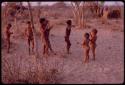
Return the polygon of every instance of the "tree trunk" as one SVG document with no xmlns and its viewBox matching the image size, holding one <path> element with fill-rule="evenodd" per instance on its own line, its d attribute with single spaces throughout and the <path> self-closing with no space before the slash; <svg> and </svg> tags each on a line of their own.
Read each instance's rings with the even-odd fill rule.
<svg viewBox="0 0 125 85">
<path fill-rule="evenodd" d="M 37 21 L 39 22 L 40 17 L 41 13 L 41 2 L 38 2 L 38 8 Z M 38 24 L 38 27 L 40 27 L 40 24 Z"/>
<path fill-rule="evenodd" d="M 33 17 L 31 7 L 29 2 L 28 1 L 29 13 L 32 25 L 33 30 L 32 28 L 34 37 L 35 45 L 35 54 L 38 58 L 38 43 L 37 39 L 38 41 L 36 31 L 34 27 Z"/>
<path fill-rule="evenodd" d="M 30 3 L 28 1 L 29 13 L 32 25 L 33 35 L 34 35 L 35 47 L 35 54 L 36 68 L 36 73 L 35 71 L 36 75 L 35 73 L 37 79 L 35 80 L 38 84 L 39 82 L 39 76 L 38 73 L 39 75 L 39 71 L 38 67 L 39 69 L 39 64 L 37 60 L 39 58 L 38 47 L 38 43 L 37 39 L 38 41 L 36 32 L 33 21 L 33 17 Z"/>
<path fill-rule="evenodd" d="M 38 2 L 38 21 L 40 19 L 41 9 L 41 2 Z"/>
</svg>

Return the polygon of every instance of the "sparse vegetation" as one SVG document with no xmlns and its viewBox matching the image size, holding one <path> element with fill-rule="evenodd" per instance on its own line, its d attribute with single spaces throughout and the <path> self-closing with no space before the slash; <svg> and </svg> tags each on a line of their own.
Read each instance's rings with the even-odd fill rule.
<svg viewBox="0 0 125 85">
<path fill-rule="evenodd" d="M 50 6 L 48 5 L 43 6 L 43 5 L 39 6 L 41 2 L 37 2 L 38 6 L 31 6 L 31 9 L 29 6 L 25 6 L 20 2 L 15 2 L 13 3 L 9 2 L 4 6 L 2 6 L 1 18 L 2 28 L 1 26 L 2 40 L 1 39 L 2 45 L 1 44 L 2 53 L 2 83 L 7 84 L 16 84 L 14 83 L 23 84 L 54 84 L 83 83 L 89 84 L 98 83 L 96 84 L 105 83 L 123 83 L 123 73 L 124 75 L 123 68 L 124 64 L 123 60 L 123 45 L 124 21 L 123 19 L 124 15 L 123 11 L 124 7 L 119 7 L 119 11 L 118 15 L 120 14 L 119 18 L 112 17 L 112 19 L 108 18 L 105 23 L 102 23 L 102 17 L 97 15 L 100 15 L 101 6 L 97 7 L 97 4 L 91 3 L 92 8 L 85 4 L 89 5 L 89 2 L 83 2 L 78 3 L 72 2 L 72 5 L 67 5 L 62 2 L 57 3 Z M 81 45 L 84 32 L 88 32 L 95 27 L 98 31 L 97 50 L 97 60 L 91 62 L 86 65 L 82 65 L 83 55 L 83 50 L 81 49 Z M 43 51 L 42 46 L 39 21 L 39 17 L 44 17 L 48 19 L 53 26 L 50 35 L 50 42 L 52 42 L 52 46 L 57 55 L 51 54 L 48 56 L 41 55 Z M 34 29 L 36 39 L 37 47 L 37 51 L 39 55 L 38 56 L 33 54 L 29 55 L 28 54 L 27 42 L 24 33 L 26 26 L 26 21 L 32 21 L 32 25 L 34 25 Z M 66 25 L 66 20 L 71 19 L 73 23 L 71 34 L 71 38 L 70 36 L 72 46 L 71 47 L 71 54 L 67 55 L 65 52 L 65 43 L 64 36 Z M 8 22 L 12 24 L 12 29 L 11 29 L 14 33 L 11 39 L 11 48 L 9 54 L 6 53 L 6 46 L 5 27 Z M 20 8 L 19 12 L 15 9 L 19 7 Z M 114 10 L 118 7 L 109 8 Z M 90 53 L 90 62 L 92 57 Z M 78 29 L 76 28 L 86 28 L 84 29 Z M 112 11 L 111 16 L 114 15 Z M 82 22 L 85 21 L 85 24 Z"/>
</svg>

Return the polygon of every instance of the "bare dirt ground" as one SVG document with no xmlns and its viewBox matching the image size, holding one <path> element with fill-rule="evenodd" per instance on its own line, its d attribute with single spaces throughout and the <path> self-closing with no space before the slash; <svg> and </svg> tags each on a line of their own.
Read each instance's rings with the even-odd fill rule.
<svg viewBox="0 0 125 85">
<path fill-rule="evenodd" d="M 87 29 L 81 30 L 75 29 L 75 27 L 72 28 L 70 39 L 72 44 L 71 49 L 71 54 L 66 54 L 65 46 L 66 44 L 64 40 L 65 30 L 65 25 L 60 25 L 56 27 L 54 27 L 51 31 L 50 40 L 53 48 L 57 55 L 49 54 L 51 55 L 47 57 L 47 60 L 42 54 L 42 49 L 40 37 L 38 41 L 39 45 L 39 52 L 40 56 L 39 61 L 39 76 L 41 76 L 40 70 L 42 67 L 42 62 L 47 63 L 45 68 L 51 68 L 55 67 L 59 69 L 62 73 L 60 74 L 59 75 L 58 83 L 67 84 L 72 83 L 77 84 L 75 83 L 86 84 L 92 84 L 97 83 L 95 84 L 110 83 L 123 83 L 124 77 L 124 34 L 124 29 L 123 20 L 108 20 L 108 23 L 104 24 L 102 24 L 99 20 L 95 19 L 94 19 L 89 21 L 87 21 L 91 23 L 89 24 L 90 28 L 85 28 Z M 13 79 L 18 77 L 19 79 L 26 80 L 28 79 L 28 71 L 31 70 L 32 72 L 36 72 L 35 66 L 36 64 L 34 55 L 29 56 L 28 54 L 27 43 L 26 39 L 20 38 L 12 38 L 13 42 L 12 41 L 11 52 L 12 53 L 8 54 L 6 52 L 6 47 L 2 47 L 2 79 L 3 83 L 14 82 Z M 82 44 L 83 34 L 86 32 L 90 32 L 92 28 L 97 28 L 98 30 L 98 34 L 96 54 L 96 59 L 94 62 L 92 59 L 92 55 L 90 50 L 90 59 L 89 63 L 85 64 L 83 64 L 83 49 L 81 45 Z M 11 73 L 12 70 L 15 70 L 16 73 Z M 5 67 L 7 66 L 6 62 L 11 67 Z M 10 77 L 8 76 L 12 74 L 13 76 Z M 13 69 L 12 65 L 16 69 Z M 11 69 L 7 69 L 7 68 L 11 68 Z M 43 57 L 43 62 L 42 60 Z"/>
</svg>

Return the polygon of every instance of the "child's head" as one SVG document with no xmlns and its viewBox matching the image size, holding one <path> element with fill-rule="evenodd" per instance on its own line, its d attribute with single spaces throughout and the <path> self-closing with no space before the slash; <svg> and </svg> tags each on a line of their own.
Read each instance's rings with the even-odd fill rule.
<svg viewBox="0 0 125 85">
<path fill-rule="evenodd" d="M 46 20 L 45 18 L 40 18 L 39 21 L 42 25 Z"/>
<path fill-rule="evenodd" d="M 66 21 L 67 25 L 71 25 L 72 23 L 72 21 L 71 20 L 67 20 L 67 23 Z"/>
<path fill-rule="evenodd" d="M 28 26 L 31 26 L 31 22 L 29 21 L 27 21 Z"/>
<path fill-rule="evenodd" d="M 92 29 L 92 34 L 96 35 L 98 31 L 96 30 L 98 29 Z"/>
<path fill-rule="evenodd" d="M 89 33 L 85 33 L 84 36 L 86 39 L 89 39 Z"/>
<path fill-rule="evenodd" d="M 27 21 L 27 24 L 31 24 L 31 22 L 29 21 Z"/>
<path fill-rule="evenodd" d="M 10 23 L 9 23 L 7 26 L 9 30 L 12 26 Z"/>
</svg>

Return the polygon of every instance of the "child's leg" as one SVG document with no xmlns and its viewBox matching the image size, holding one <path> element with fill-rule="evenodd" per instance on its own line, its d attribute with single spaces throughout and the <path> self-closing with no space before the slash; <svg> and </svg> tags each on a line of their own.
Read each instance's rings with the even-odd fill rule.
<svg viewBox="0 0 125 85">
<path fill-rule="evenodd" d="M 88 63 L 89 61 L 89 49 L 87 49 L 87 55 L 86 53 Z"/>
<path fill-rule="evenodd" d="M 67 45 L 67 53 L 69 53 L 71 45 L 70 40 L 68 38 Z"/>
<path fill-rule="evenodd" d="M 48 45 L 51 52 L 54 52 L 51 46 L 51 44 L 49 40 L 48 41 Z"/>
<path fill-rule="evenodd" d="M 68 55 L 69 54 L 69 50 L 68 41 L 67 43 L 67 48 L 66 46 L 67 50 Z"/>
<path fill-rule="evenodd" d="M 32 40 L 32 53 L 34 49 L 34 40 Z"/>
<path fill-rule="evenodd" d="M 84 63 L 86 63 L 87 59 L 87 52 L 85 48 L 84 50 Z"/>
<path fill-rule="evenodd" d="M 95 47 L 93 47 L 92 50 L 93 56 L 93 60 L 95 60 Z"/>
<path fill-rule="evenodd" d="M 45 45 L 43 45 L 43 56 L 45 53 Z"/>
<path fill-rule="evenodd" d="M 28 39 L 28 44 L 29 54 L 30 56 L 30 39 Z"/>
<path fill-rule="evenodd" d="M 85 56 L 84 61 L 85 63 L 89 61 L 89 50 L 90 49 L 86 48 L 84 54 L 85 52 Z"/>
<path fill-rule="evenodd" d="M 68 46 L 67 37 L 65 36 L 66 48 L 68 54 Z"/>
<path fill-rule="evenodd" d="M 11 40 L 7 39 L 7 53 L 9 53 L 10 45 L 10 41 Z"/>
<path fill-rule="evenodd" d="M 67 44 L 67 52 L 69 55 L 71 44 Z"/>
<path fill-rule="evenodd" d="M 46 43 L 45 48 L 45 52 L 48 56 L 48 45 Z"/>
</svg>

